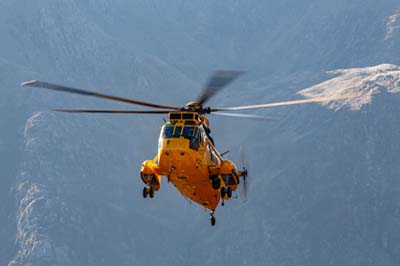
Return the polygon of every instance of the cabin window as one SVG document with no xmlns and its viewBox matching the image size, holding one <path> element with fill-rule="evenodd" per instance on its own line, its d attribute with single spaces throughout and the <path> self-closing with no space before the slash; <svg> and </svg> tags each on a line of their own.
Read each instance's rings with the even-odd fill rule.
<svg viewBox="0 0 400 266">
<path fill-rule="evenodd" d="M 181 118 L 181 113 L 170 113 L 170 120 L 180 120 Z"/>
<path fill-rule="evenodd" d="M 193 114 L 191 113 L 183 113 L 182 115 L 182 119 L 185 120 L 192 120 L 193 118 Z"/>
</svg>

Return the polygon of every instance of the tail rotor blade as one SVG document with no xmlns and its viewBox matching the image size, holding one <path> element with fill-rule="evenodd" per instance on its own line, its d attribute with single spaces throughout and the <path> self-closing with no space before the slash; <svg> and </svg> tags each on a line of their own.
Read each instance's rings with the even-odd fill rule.
<svg viewBox="0 0 400 266">
<path fill-rule="evenodd" d="M 242 197 L 245 202 L 247 200 L 248 188 L 248 173 L 247 162 L 245 152 L 245 148 L 242 146 L 241 146 L 239 151 L 241 159 L 242 167 L 242 176 L 241 174 L 243 185 L 242 184 L 241 195 L 241 199 Z"/>
<path fill-rule="evenodd" d="M 247 194 L 248 190 L 247 185 L 247 179 L 245 176 L 243 179 L 243 184 L 242 193 L 244 201 L 248 200 L 247 199 Z"/>
</svg>

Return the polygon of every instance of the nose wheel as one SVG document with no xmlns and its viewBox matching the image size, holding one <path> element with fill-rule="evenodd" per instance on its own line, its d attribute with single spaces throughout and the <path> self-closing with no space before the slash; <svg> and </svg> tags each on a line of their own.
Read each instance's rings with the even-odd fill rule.
<svg viewBox="0 0 400 266">
<path fill-rule="evenodd" d="M 212 226 L 215 226 L 216 222 L 215 213 L 216 212 L 212 211 L 210 213 L 210 221 Z"/>
<path fill-rule="evenodd" d="M 225 198 L 226 195 L 227 197 L 230 198 L 232 197 L 232 192 L 233 192 L 231 187 L 230 186 L 226 188 L 224 187 L 221 188 L 220 193 L 222 198 Z"/>
</svg>

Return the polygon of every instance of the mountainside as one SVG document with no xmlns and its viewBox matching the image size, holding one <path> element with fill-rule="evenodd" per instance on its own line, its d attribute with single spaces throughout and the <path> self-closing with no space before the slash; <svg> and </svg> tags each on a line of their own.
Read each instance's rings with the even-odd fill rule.
<svg viewBox="0 0 400 266">
<path fill-rule="evenodd" d="M 400 66 L 400 5 L 397 1 L 341 0 L 330 3 L 314 0 L 197 2 L 177 1 L 148 1 L 140 2 L 100 0 L 81 1 L 67 0 L 33 2 L 4 0 L 0 2 L 0 80 L 2 95 L 0 99 L 0 154 L 2 161 L 0 188 L 0 265 L 353 265 L 400 265 L 400 204 L 399 116 Z M 352 101 L 340 101 L 323 105 L 316 104 L 256 110 L 252 113 L 274 118 L 272 122 L 259 122 L 210 116 L 212 132 L 219 151 L 230 150 L 229 158 L 241 166 L 239 148 L 245 147 L 250 169 L 248 200 L 231 200 L 217 210 L 217 227 L 210 227 L 207 212 L 195 204 L 189 204 L 164 178 L 161 190 L 152 201 L 141 197 L 142 183 L 138 176 L 142 161 L 153 158 L 157 150 L 158 135 L 163 116 L 72 115 L 50 112 L 51 108 L 129 108 L 133 106 L 21 87 L 19 82 L 37 79 L 148 101 L 173 105 L 182 105 L 197 98 L 210 71 L 220 68 L 248 70 L 247 74 L 210 101 L 210 106 L 230 106 L 345 94 L 360 95 Z"/>
</svg>

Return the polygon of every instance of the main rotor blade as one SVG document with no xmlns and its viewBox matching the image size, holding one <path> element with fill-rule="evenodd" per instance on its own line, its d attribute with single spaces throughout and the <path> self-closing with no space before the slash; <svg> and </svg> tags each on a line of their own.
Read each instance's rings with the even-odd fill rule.
<svg viewBox="0 0 400 266">
<path fill-rule="evenodd" d="M 227 111 L 246 110 L 250 109 L 267 108 L 284 106 L 295 105 L 314 103 L 326 103 L 332 101 L 347 99 L 352 98 L 356 96 L 355 94 L 351 94 L 347 95 L 343 95 L 334 97 L 324 97 L 314 98 L 304 99 L 289 101 L 270 103 L 253 105 L 241 106 L 233 107 L 211 108 L 211 112 Z"/>
<path fill-rule="evenodd" d="M 52 111 L 71 113 L 101 113 L 120 114 L 166 114 L 170 112 L 171 111 L 165 110 L 156 111 L 148 110 L 150 111 L 143 110 L 145 111 L 135 110 L 101 110 L 83 109 L 56 109 Z"/>
<path fill-rule="evenodd" d="M 250 114 L 234 113 L 216 112 L 214 112 L 210 114 L 216 115 L 229 117 L 242 118 L 255 120 L 262 121 L 271 121 L 276 119 L 265 117 L 257 115 Z"/>
<path fill-rule="evenodd" d="M 178 110 L 182 108 L 176 107 L 156 104 L 125 98 L 109 95 L 99 93 L 81 89 L 64 86 L 40 81 L 36 80 L 32 80 L 27 82 L 21 83 L 21 86 L 28 86 L 42 88 L 51 90 L 71 93 L 100 98 L 121 102 L 155 108 Z"/>
<path fill-rule="evenodd" d="M 210 78 L 203 92 L 198 101 L 202 106 L 205 102 L 206 102 L 230 83 L 244 73 L 243 71 L 238 71 L 218 70 L 220 71 L 215 71 L 211 77 Z"/>
</svg>

